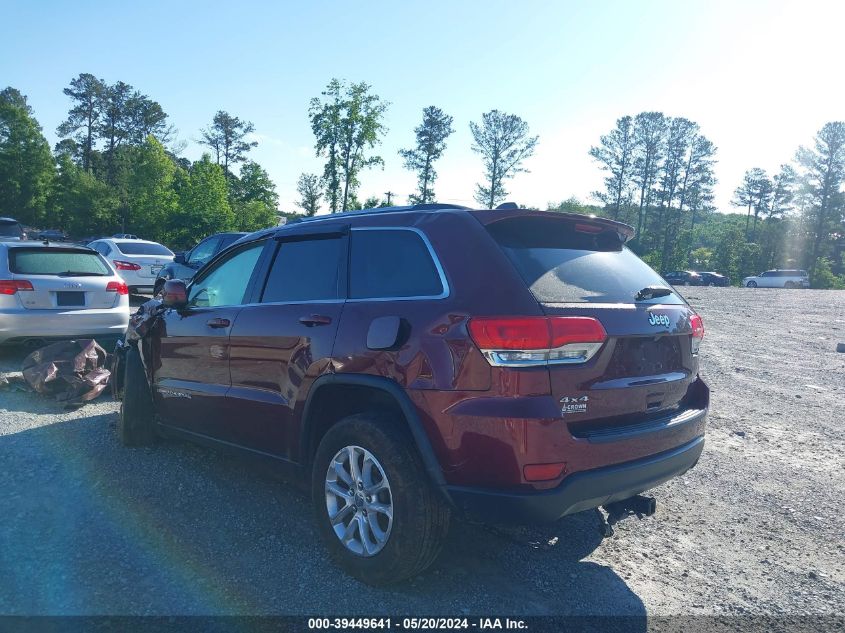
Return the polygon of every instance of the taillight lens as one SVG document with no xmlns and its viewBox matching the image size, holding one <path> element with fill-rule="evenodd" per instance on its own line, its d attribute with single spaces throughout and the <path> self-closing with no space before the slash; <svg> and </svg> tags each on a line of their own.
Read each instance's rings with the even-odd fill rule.
<svg viewBox="0 0 845 633">
<path fill-rule="evenodd" d="M 13 295 L 18 292 L 23 291 L 33 291 L 34 289 L 31 282 L 26 280 L 0 280 L 0 295 Z"/>
<path fill-rule="evenodd" d="M 129 292 L 127 284 L 122 282 L 112 281 L 107 284 L 106 291 L 111 292 L 117 292 L 118 295 L 128 295 Z"/>
<path fill-rule="evenodd" d="M 702 318 L 697 314 L 693 314 L 690 318 L 690 323 L 692 330 L 692 336 L 695 338 L 703 338 L 704 334 L 704 327 Z"/>
<path fill-rule="evenodd" d="M 471 319 L 468 326 L 471 337 L 491 364 L 505 366 L 525 366 L 555 363 L 580 363 L 590 359 L 606 340 L 606 332 L 599 321 L 591 317 L 574 317 L 480 317 Z"/>
<path fill-rule="evenodd" d="M 116 269 L 119 270 L 136 271 L 141 269 L 141 266 L 135 263 L 117 260 L 113 260 L 113 263 Z"/>
</svg>

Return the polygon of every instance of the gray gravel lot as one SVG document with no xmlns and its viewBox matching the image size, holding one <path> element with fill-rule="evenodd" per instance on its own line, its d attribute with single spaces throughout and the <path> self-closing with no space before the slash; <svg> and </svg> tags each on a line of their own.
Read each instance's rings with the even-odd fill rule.
<svg viewBox="0 0 845 633">
<path fill-rule="evenodd" d="M 706 451 L 698 467 L 685 476 L 655 489 L 659 513 L 648 519 L 622 521 L 612 539 L 600 540 L 596 512 L 582 513 L 543 528 L 495 528 L 454 521 L 444 552 L 430 571 L 413 581 L 384 590 L 363 586 L 329 564 L 312 523 L 310 504 L 305 496 L 273 475 L 234 458 L 180 442 L 164 442 L 152 449 L 121 449 L 114 434 L 117 406 L 106 397 L 73 412 L 34 394 L 0 391 L 0 614 L 490 614 L 769 614 L 842 613 L 845 608 L 845 440 L 845 354 L 835 352 L 837 342 L 845 342 L 845 292 L 690 288 L 687 297 L 705 319 L 702 372 L 713 392 Z M 16 371 L 24 354 L 0 351 L 0 371 Z"/>
</svg>

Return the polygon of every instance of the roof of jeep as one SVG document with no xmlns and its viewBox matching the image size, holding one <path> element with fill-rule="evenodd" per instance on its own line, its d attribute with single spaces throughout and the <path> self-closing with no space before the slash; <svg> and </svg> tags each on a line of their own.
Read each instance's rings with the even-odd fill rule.
<svg viewBox="0 0 845 633">
<path fill-rule="evenodd" d="M 386 224 L 390 222 L 389 217 L 394 214 L 423 215 L 447 212 L 465 212 L 473 215 L 484 225 L 501 220 L 517 217 L 546 217 L 596 225 L 615 232 L 625 241 L 634 236 L 634 228 L 626 224 L 598 216 L 552 211 L 545 211 L 519 208 L 511 204 L 501 205 L 495 209 L 474 209 L 459 205 L 434 203 L 417 205 L 385 207 L 307 217 L 291 221 L 284 225 L 267 228 L 245 236 L 234 243 L 242 243 L 270 235 L 283 235 L 289 232 L 300 233 L 305 226 L 318 226 L 323 223 L 342 220 L 355 224 L 357 220 L 385 217 Z"/>
</svg>

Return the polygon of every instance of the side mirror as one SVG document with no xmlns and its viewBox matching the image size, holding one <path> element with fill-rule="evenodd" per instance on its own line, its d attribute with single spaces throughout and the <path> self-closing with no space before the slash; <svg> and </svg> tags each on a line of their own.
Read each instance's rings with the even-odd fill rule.
<svg viewBox="0 0 845 633">
<path fill-rule="evenodd" d="M 187 306 L 187 291 L 185 282 L 180 279 L 173 279 L 165 282 L 161 295 L 161 300 L 163 305 L 169 308 L 180 309 Z"/>
<path fill-rule="evenodd" d="M 174 258 L 174 262 L 178 264 L 184 265 L 186 262 L 186 254 L 183 250 L 183 252 L 179 252 L 175 253 Z"/>
</svg>

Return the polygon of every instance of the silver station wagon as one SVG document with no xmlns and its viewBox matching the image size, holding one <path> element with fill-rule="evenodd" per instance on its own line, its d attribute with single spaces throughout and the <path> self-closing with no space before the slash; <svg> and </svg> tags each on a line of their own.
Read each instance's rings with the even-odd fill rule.
<svg viewBox="0 0 845 633">
<path fill-rule="evenodd" d="M 128 325 L 129 313 L 129 301 L 127 285 L 110 264 L 97 252 L 86 247 L 25 241 L 0 242 L 0 344 L 17 344 L 38 345 L 49 341 L 73 338 L 116 338 L 123 335 Z"/>
</svg>

